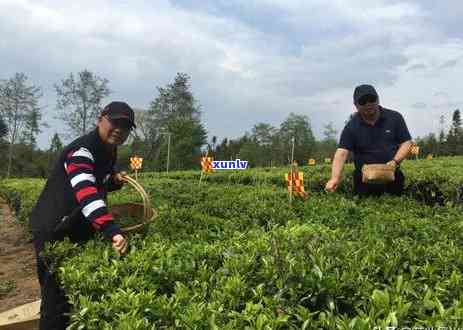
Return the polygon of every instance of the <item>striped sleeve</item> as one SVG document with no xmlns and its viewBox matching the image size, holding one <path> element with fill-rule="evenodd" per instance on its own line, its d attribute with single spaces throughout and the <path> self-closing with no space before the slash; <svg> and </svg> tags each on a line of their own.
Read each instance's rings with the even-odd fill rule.
<svg viewBox="0 0 463 330">
<path fill-rule="evenodd" d="M 68 153 L 65 160 L 64 167 L 74 193 L 75 197 L 82 209 L 82 214 L 91 222 L 92 226 L 98 230 L 102 231 L 105 236 L 110 239 L 115 235 L 120 233 L 119 227 L 114 223 L 112 215 L 109 213 L 102 193 L 98 191 L 96 184 L 96 179 L 94 175 L 94 158 L 92 154 L 88 149 L 82 147 Z"/>
</svg>

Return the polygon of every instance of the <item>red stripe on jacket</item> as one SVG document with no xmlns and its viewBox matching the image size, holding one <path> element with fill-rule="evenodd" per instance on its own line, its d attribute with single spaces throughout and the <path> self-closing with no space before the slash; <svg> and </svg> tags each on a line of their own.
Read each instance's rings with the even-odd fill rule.
<svg viewBox="0 0 463 330">
<path fill-rule="evenodd" d="M 109 213 L 106 214 L 101 216 L 95 219 L 92 223 L 92 224 L 96 229 L 100 229 L 98 228 L 103 225 L 107 222 L 109 221 L 113 221 L 114 220 L 113 216 Z"/>
<path fill-rule="evenodd" d="M 91 163 L 82 163 L 82 160 L 75 162 L 77 159 L 72 155 L 77 151 L 72 151 L 67 154 L 67 159 L 65 160 L 66 168 L 66 172 L 68 176 L 76 176 L 83 173 L 90 174 L 94 175 L 94 165 Z M 85 181 L 85 182 L 80 189 L 73 189 L 75 198 L 83 208 L 82 202 L 87 196 L 94 195 L 86 204 L 87 205 L 94 201 L 101 199 L 98 193 L 100 187 L 93 183 L 89 181 Z M 106 206 L 106 213 L 96 218 L 91 215 L 87 218 L 95 229 L 99 229 L 108 222 L 114 220 L 113 216 L 109 213 Z M 99 208 L 92 213 L 101 209 Z M 88 169 L 92 172 L 89 173 Z M 88 160 L 91 162 L 91 159 Z"/>
<path fill-rule="evenodd" d="M 70 174 L 77 170 L 84 169 L 88 169 L 93 171 L 94 169 L 92 165 L 83 163 L 69 163 L 71 164 L 67 165 L 66 170 L 67 174 Z"/>
<path fill-rule="evenodd" d="M 89 186 L 81 189 L 75 193 L 76 198 L 79 203 L 86 197 L 92 194 L 94 194 L 98 192 L 97 188 L 93 186 Z"/>
</svg>

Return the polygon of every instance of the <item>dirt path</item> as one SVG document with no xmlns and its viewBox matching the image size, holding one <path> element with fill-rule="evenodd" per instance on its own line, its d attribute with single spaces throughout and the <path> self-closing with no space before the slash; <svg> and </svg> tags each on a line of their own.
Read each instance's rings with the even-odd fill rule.
<svg viewBox="0 0 463 330">
<path fill-rule="evenodd" d="M 40 298 L 40 289 L 36 274 L 36 262 L 32 243 L 28 242 L 29 238 L 25 233 L 24 227 L 16 223 L 8 206 L 0 198 L 0 312 L 7 310 L 16 306 L 34 301 Z"/>
</svg>

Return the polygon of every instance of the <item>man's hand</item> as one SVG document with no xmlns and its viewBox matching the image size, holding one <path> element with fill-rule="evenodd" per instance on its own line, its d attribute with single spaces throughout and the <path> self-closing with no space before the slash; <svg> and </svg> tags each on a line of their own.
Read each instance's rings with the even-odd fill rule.
<svg viewBox="0 0 463 330">
<path fill-rule="evenodd" d="M 391 167 L 394 169 L 396 168 L 398 164 L 397 163 L 395 160 L 392 160 L 388 162 L 385 164 Z"/>
<path fill-rule="evenodd" d="M 112 241 L 112 245 L 116 252 L 120 255 L 124 255 L 126 252 L 128 246 L 128 242 L 127 241 L 121 234 L 116 234 L 118 235 L 113 236 Z"/>
<path fill-rule="evenodd" d="M 327 192 L 334 192 L 337 188 L 340 182 L 341 181 L 337 178 L 332 178 L 326 183 L 325 190 Z"/>
<path fill-rule="evenodd" d="M 120 185 L 124 184 L 125 181 L 123 181 L 122 177 L 127 175 L 128 174 L 124 171 L 116 173 L 113 176 L 113 181 L 116 185 Z"/>
<path fill-rule="evenodd" d="M 331 179 L 326 183 L 325 190 L 327 192 L 333 192 L 337 189 L 342 177 L 342 171 L 345 163 L 349 154 L 349 150 L 342 148 L 338 148 L 334 156 L 331 173 Z"/>
</svg>

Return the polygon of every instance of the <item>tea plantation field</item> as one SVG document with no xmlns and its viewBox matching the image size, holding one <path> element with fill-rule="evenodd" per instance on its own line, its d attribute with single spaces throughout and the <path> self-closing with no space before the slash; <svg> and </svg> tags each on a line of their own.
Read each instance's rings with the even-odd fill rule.
<svg viewBox="0 0 463 330">
<path fill-rule="evenodd" d="M 244 171 L 212 173 L 199 185 L 200 171 L 142 174 L 140 181 L 160 214 L 142 233 L 130 235 L 130 250 L 125 257 L 119 258 L 109 244 L 98 238 L 80 247 L 65 241 L 54 246 L 49 251 L 50 261 L 62 282 L 73 306 L 71 329 L 375 329 L 386 329 L 389 325 L 401 328 L 463 327 L 463 217 L 462 213 L 463 157 L 436 159 L 432 161 L 408 161 L 402 165 L 407 178 L 407 190 L 405 196 L 358 199 L 351 194 L 350 169 L 346 169 L 345 180 L 338 193 L 325 194 L 323 188 L 331 169 L 326 165 L 302 168 L 310 196 L 307 201 L 295 200 L 290 208 L 283 175 L 288 169 L 251 169 Z M 44 182 L 36 179 L 5 180 L 0 185 L 0 191 L 17 213 L 19 221 L 25 221 Z M 138 194 L 128 186 L 111 196 L 109 204 L 141 200 Z"/>
</svg>

